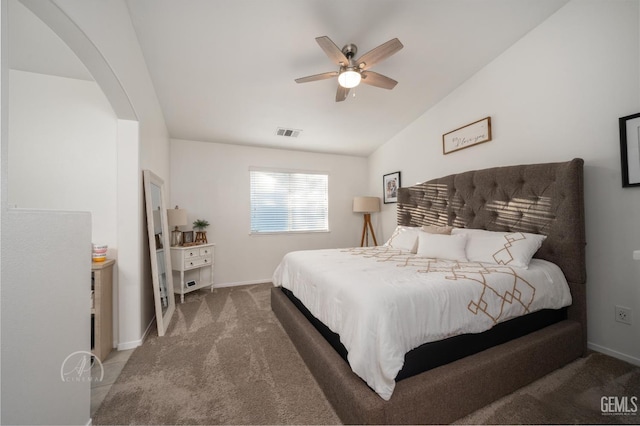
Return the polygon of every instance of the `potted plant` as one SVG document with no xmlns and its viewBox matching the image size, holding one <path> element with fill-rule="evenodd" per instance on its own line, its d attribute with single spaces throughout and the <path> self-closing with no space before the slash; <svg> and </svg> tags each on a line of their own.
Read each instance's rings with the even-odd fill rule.
<svg viewBox="0 0 640 426">
<path fill-rule="evenodd" d="M 210 225 L 208 221 L 203 219 L 198 219 L 193 222 L 193 227 L 196 231 L 196 235 L 195 240 L 196 243 L 207 243 L 206 228 Z"/>
</svg>

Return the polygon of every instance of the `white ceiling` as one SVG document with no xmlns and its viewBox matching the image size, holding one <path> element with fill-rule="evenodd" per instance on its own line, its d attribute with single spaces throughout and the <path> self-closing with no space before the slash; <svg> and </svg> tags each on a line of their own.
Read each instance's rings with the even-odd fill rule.
<svg viewBox="0 0 640 426">
<path fill-rule="evenodd" d="M 366 156 L 392 137 L 565 4 L 569 0 L 127 0 L 133 24 L 172 138 Z M 293 79 L 337 69 L 315 42 L 315 37 L 327 35 L 340 47 L 348 43 L 356 43 L 360 55 L 397 36 L 405 48 L 371 69 L 397 80 L 399 84 L 391 91 L 361 84 L 344 102 L 335 103 L 336 79 L 297 84 Z M 13 54 L 10 59 L 17 69 L 34 70 L 37 55 L 29 55 L 30 62 Z M 275 135 L 277 127 L 302 129 L 301 135 L 294 139 Z M 29 40 L 34 38 L 12 32 L 9 39 Z M 59 60 L 43 59 L 47 64 L 63 62 Z M 60 70 L 48 70 L 51 74 L 64 75 Z M 10 9 L 10 23 L 15 21 Z"/>
</svg>

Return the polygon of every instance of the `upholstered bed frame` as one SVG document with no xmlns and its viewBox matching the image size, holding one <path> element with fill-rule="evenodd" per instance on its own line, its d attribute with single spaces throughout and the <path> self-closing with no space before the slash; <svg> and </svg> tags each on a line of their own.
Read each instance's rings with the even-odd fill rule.
<svg viewBox="0 0 640 426">
<path fill-rule="evenodd" d="M 343 422 L 362 424 L 439 424 L 452 422 L 531 382 L 585 354 L 586 350 L 586 284 L 584 212 L 583 201 L 583 159 L 575 159 L 568 162 L 502 167 L 461 173 L 433 180 L 411 187 L 399 189 L 397 210 L 398 224 L 413 226 L 434 224 L 502 231 L 518 231 L 545 234 L 547 238 L 535 256 L 556 263 L 563 271 L 569 283 L 573 301 L 564 320 L 524 336 L 400 381 L 389 401 L 384 401 L 363 382 L 279 288 L 272 289 L 271 298 L 272 309 Z"/>
</svg>

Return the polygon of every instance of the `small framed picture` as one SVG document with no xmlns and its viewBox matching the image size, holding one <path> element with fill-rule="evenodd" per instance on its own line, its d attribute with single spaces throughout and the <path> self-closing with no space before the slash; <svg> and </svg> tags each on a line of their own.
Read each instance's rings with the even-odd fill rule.
<svg viewBox="0 0 640 426">
<path fill-rule="evenodd" d="M 192 231 L 185 231 L 182 233 L 183 239 L 183 245 L 190 244 L 192 244 L 194 241 L 194 232 Z"/>
<path fill-rule="evenodd" d="M 397 203 L 398 190 L 401 184 L 401 174 L 398 170 L 398 172 L 390 173 L 383 176 L 383 186 L 384 202 L 385 204 L 392 203 Z"/>
<path fill-rule="evenodd" d="M 620 141 L 622 182 L 622 187 L 629 187 L 640 186 L 640 113 L 619 118 Z"/>
</svg>

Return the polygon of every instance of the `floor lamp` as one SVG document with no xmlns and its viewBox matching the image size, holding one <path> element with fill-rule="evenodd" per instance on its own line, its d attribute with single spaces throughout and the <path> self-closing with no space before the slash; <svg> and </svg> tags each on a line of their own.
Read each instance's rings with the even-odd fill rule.
<svg viewBox="0 0 640 426">
<path fill-rule="evenodd" d="M 365 241 L 366 239 L 366 246 L 369 246 L 369 229 L 375 246 L 377 243 L 373 227 L 371 223 L 371 213 L 380 211 L 380 199 L 377 197 L 372 197 L 360 196 L 353 199 L 353 212 L 360 213 L 364 213 L 364 220 L 361 243 L 361 247 L 364 247 Z"/>
</svg>

